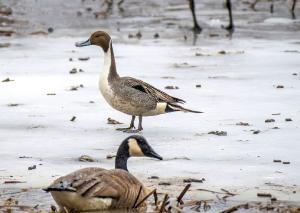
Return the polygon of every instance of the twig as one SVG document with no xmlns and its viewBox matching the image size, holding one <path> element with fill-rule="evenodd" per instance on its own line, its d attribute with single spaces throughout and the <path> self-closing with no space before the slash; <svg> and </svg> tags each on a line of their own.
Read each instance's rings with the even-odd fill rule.
<svg viewBox="0 0 300 213">
<path fill-rule="evenodd" d="M 212 199 L 208 199 L 210 200 L 197 200 L 187 201 L 183 206 L 185 207 L 195 205 L 199 205 L 199 203 L 204 202 L 206 202 L 204 203 L 215 201 Z"/>
<path fill-rule="evenodd" d="M 182 204 L 182 199 L 185 194 L 191 186 L 191 184 L 187 184 L 183 190 L 177 198 L 178 203 Z"/>
<path fill-rule="evenodd" d="M 154 197 L 155 206 L 157 207 L 158 202 L 158 198 L 157 191 L 155 190 L 153 195 Z"/>
<path fill-rule="evenodd" d="M 204 202 L 203 207 L 204 211 L 206 211 L 212 208 L 211 207 L 209 204 L 208 205 L 206 201 L 202 201 Z"/>
<path fill-rule="evenodd" d="M 204 191 L 218 194 L 225 194 L 227 193 L 219 192 L 215 191 L 206 189 L 196 189 L 200 191 Z"/>
<path fill-rule="evenodd" d="M 140 196 L 142 190 L 142 186 L 140 186 L 138 194 L 132 207 L 133 208 L 135 208 L 136 202 L 137 204 L 138 199 Z"/>
<path fill-rule="evenodd" d="M 234 206 L 219 213 L 231 213 L 237 211 L 239 208 L 244 207 L 245 208 L 248 204 L 249 203 L 243 204 L 242 204 Z"/>
<path fill-rule="evenodd" d="M 230 195 L 226 195 L 221 198 L 223 199 L 221 200 L 226 201 L 227 198 L 232 196 Z"/>
<path fill-rule="evenodd" d="M 220 198 L 220 197 L 217 193 L 216 198 L 221 202 L 225 201 L 224 200 Z"/>
<path fill-rule="evenodd" d="M 155 192 L 156 192 L 156 189 L 153 190 L 141 200 L 138 204 L 133 207 L 136 208 L 137 208 L 146 200 Z"/>
<path fill-rule="evenodd" d="M 159 213 L 163 213 L 164 211 L 165 206 L 168 199 L 168 194 L 165 194 L 161 207 L 159 211 Z"/>
<path fill-rule="evenodd" d="M 170 207 L 174 209 L 178 212 L 183 212 L 183 210 L 178 207 L 174 205 L 173 205 Z"/>
<path fill-rule="evenodd" d="M 221 190 L 227 193 L 228 195 L 235 196 L 237 194 L 232 193 L 225 189 L 221 188 Z"/>
<path fill-rule="evenodd" d="M 257 193 L 257 196 L 260 197 L 271 197 L 273 196 L 269 193 Z"/>
</svg>

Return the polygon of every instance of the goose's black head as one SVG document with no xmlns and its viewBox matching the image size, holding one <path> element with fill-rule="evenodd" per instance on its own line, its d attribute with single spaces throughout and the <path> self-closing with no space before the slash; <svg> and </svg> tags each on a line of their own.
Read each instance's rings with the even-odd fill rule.
<svg viewBox="0 0 300 213">
<path fill-rule="evenodd" d="M 121 144 L 118 150 L 116 158 L 116 163 L 115 167 L 119 169 L 122 169 L 127 170 L 127 159 L 130 157 L 148 157 L 155 158 L 160 160 L 164 160 L 163 159 L 160 155 L 156 153 L 143 136 L 137 135 L 132 135 L 128 137 L 127 137 Z"/>
<path fill-rule="evenodd" d="M 125 139 L 127 141 L 128 147 L 128 151 L 130 156 L 144 156 L 154 158 L 161 160 L 164 159 L 159 155 L 157 154 L 149 144 L 146 139 L 142 136 L 138 135 L 132 135 Z"/>
</svg>

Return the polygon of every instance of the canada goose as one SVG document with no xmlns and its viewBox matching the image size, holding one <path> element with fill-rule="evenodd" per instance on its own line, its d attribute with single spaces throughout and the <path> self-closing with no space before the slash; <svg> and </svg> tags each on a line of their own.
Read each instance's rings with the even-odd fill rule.
<svg viewBox="0 0 300 213">
<path fill-rule="evenodd" d="M 117 72 L 111 38 L 106 32 L 98 31 L 93 33 L 87 41 L 75 43 L 77 47 L 81 47 L 91 45 L 96 45 L 102 47 L 104 54 L 104 68 L 100 75 L 99 88 L 106 101 L 114 108 L 117 110 L 132 116 L 131 122 L 129 128 L 119 128 L 118 130 L 129 132 L 137 132 L 142 130 L 142 116 L 152 116 L 171 112 L 180 111 L 187 112 L 200 113 L 202 112 L 187 109 L 177 104 L 186 102 L 181 99 L 173 97 L 145 82 L 131 77 L 120 77 Z M 134 120 L 137 115 L 139 118 L 139 122 L 138 129 L 134 130 Z"/>
<path fill-rule="evenodd" d="M 51 193 L 52 196 L 60 208 L 60 212 L 75 212 L 90 211 L 125 208 L 133 208 L 134 205 L 142 200 L 147 195 L 148 189 L 136 178 L 127 171 L 127 161 L 130 156 L 145 156 L 162 160 L 162 157 L 156 153 L 148 143 L 144 137 L 137 135 L 132 135 L 124 140 L 119 147 L 115 161 L 115 169 L 109 170 L 101 168 L 93 167 L 81 169 L 59 178 L 52 183 L 49 187 L 43 190 Z M 146 206 L 145 202 L 140 206 Z"/>
</svg>

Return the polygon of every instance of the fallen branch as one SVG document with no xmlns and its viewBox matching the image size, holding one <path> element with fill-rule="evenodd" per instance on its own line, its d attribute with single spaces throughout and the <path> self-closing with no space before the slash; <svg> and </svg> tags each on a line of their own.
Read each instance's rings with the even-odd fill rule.
<svg viewBox="0 0 300 213">
<path fill-rule="evenodd" d="M 185 194 L 191 186 L 191 184 L 187 184 L 183 190 L 177 198 L 178 203 L 182 204 L 182 199 Z"/>
<path fill-rule="evenodd" d="M 174 205 L 173 205 L 170 207 L 174 209 L 178 212 L 183 212 L 183 210 L 178 207 Z"/>
<path fill-rule="evenodd" d="M 198 189 L 196 190 L 203 191 L 219 194 L 226 194 L 228 193 L 214 191 L 213 190 L 203 189 Z"/>
<path fill-rule="evenodd" d="M 233 196 L 237 195 L 233 193 L 232 193 L 225 189 L 221 188 L 222 191 L 226 192 L 226 194 Z"/>
<path fill-rule="evenodd" d="M 260 197 L 271 197 L 273 196 L 269 193 L 257 193 L 257 196 Z"/>
<path fill-rule="evenodd" d="M 137 202 L 139 197 L 140 197 L 141 192 L 142 190 L 142 186 L 140 186 L 138 194 L 132 207 L 133 208 L 135 208 Z"/>
<path fill-rule="evenodd" d="M 182 206 L 186 207 L 196 205 L 201 205 L 202 201 L 204 203 L 215 201 L 212 199 L 208 199 L 210 200 L 196 200 L 188 201 Z"/>
<path fill-rule="evenodd" d="M 247 208 L 248 204 L 247 202 L 246 204 L 242 204 L 234 206 L 228 209 L 221 212 L 219 213 L 231 213 L 236 211 L 240 208 Z"/>
<path fill-rule="evenodd" d="M 137 208 L 146 200 L 154 193 L 156 192 L 156 189 L 153 190 L 147 195 L 136 205 L 134 205 L 134 208 Z"/>
<path fill-rule="evenodd" d="M 157 191 L 155 190 L 153 195 L 154 197 L 155 206 L 157 207 L 158 202 L 158 198 Z"/>
<path fill-rule="evenodd" d="M 159 213 L 163 213 L 166 205 L 166 203 L 168 199 L 168 194 L 165 194 L 161 207 L 159 211 Z"/>
</svg>

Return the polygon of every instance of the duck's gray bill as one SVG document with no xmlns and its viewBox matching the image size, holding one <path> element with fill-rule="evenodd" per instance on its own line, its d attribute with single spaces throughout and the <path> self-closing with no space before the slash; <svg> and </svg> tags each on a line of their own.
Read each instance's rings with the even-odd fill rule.
<svg viewBox="0 0 300 213">
<path fill-rule="evenodd" d="M 80 47 L 87 46 L 91 45 L 91 43 L 89 39 L 86 41 L 80 42 L 76 42 L 75 45 L 76 47 Z"/>
</svg>

